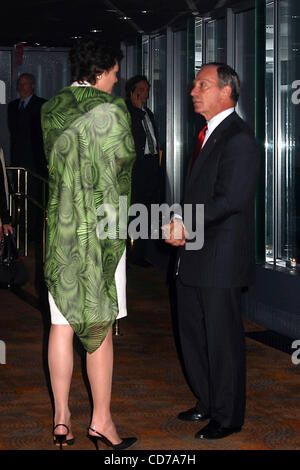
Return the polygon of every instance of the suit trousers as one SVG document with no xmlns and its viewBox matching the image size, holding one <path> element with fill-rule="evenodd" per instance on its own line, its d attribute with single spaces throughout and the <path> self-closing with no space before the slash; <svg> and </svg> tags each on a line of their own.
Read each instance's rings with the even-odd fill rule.
<svg viewBox="0 0 300 470">
<path fill-rule="evenodd" d="M 186 377 L 192 391 L 197 399 L 196 409 L 203 414 L 207 414 L 223 427 L 237 427 L 243 425 L 245 412 L 246 390 L 245 338 L 241 314 L 241 288 L 194 287 L 184 285 L 177 277 L 177 307 L 179 335 L 181 350 Z"/>
</svg>

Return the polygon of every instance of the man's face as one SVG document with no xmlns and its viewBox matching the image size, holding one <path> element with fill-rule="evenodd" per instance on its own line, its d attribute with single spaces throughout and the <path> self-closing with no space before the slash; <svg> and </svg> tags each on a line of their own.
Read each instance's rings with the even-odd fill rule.
<svg viewBox="0 0 300 470">
<path fill-rule="evenodd" d="M 34 86 L 30 78 L 31 77 L 24 76 L 19 79 L 17 89 L 20 95 L 21 99 L 24 99 L 33 94 L 34 90 Z"/>
<path fill-rule="evenodd" d="M 135 88 L 134 93 L 138 98 L 144 105 L 147 101 L 149 96 L 149 86 L 147 82 L 145 81 L 141 81 L 137 83 Z"/>
<path fill-rule="evenodd" d="M 226 86 L 222 88 L 219 87 L 219 83 L 217 71 L 217 66 L 206 66 L 198 72 L 194 81 L 194 86 L 191 92 L 195 112 L 203 115 L 206 119 L 208 121 L 214 116 L 224 110 L 233 105 L 229 97 L 231 92 L 231 88 Z"/>
</svg>

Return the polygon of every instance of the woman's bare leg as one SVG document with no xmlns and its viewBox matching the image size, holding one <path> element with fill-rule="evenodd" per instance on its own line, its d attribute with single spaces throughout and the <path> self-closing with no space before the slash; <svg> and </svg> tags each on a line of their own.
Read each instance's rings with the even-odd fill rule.
<svg viewBox="0 0 300 470">
<path fill-rule="evenodd" d="M 87 371 L 93 399 L 93 412 L 91 424 L 91 428 L 95 429 L 109 439 L 114 445 L 122 442 L 117 432 L 110 413 L 111 392 L 112 384 L 113 362 L 113 346 L 112 331 L 111 329 L 102 344 L 93 354 L 87 354 Z M 91 435 L 96 435 L 96 434 L 89 431 Z"/>
<path fill-rule="evenodd" d="M 71 430 L 71 415 L 68 404 L 70 387 L 73 369 L 73 337 L 74 333 L 72 327 L 69 325 L 52 325 L 50 331 L 48 350 L 48 361 L 55 408 L 54 424 L 65 424 L 69 427 L 70 431 L 67 437 L 70 440 L 73 436 Z M 66 434 L 66 429 L 62 425 L 55 430 L 55 434 Z"/>
</svg>

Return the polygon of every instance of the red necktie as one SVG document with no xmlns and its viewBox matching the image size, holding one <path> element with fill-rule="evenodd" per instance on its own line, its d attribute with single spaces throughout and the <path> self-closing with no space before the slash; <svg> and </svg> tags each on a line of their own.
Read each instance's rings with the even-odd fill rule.
<svg viewBox="0 0 300 470">
<path fill-rule="evenodd" d="M 200 132 L 199 131 L 198 137 L 194 151 L 192 159 L 191 167 L 190 171 L 191 171 L 196 160 L 198 156 L 201 151 L 205 137 L 206 132 L 208 128 L 208 127 L 206 124 Z"/>
</svg>

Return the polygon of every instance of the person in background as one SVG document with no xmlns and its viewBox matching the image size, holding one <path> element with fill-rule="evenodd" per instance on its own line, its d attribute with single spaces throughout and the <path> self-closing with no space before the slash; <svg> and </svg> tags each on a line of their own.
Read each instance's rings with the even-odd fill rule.
<svg viewBox="0 0 300 470">
<path fill-rule="evenodd" d="M 157 204 L 161 202 L 162 194 L 162 170 L 159 155 L 159 147 L 158 134 L 154 116 L 150 109 L 146 106 L 149 96 L 149 91 L 150 85 L 146 77 L 142 75 L 137 75 L 126 81 L 126 103 L 131 116 L 132 130 L 137 157 L 133 168 L 132 179 L 132 203 L 137 203 L 144 204 L 147 208 L 150 215 L 151 204 Z M 151 241 L 152 240 L 138 239 L 134 241 L 129 260 L 134 264 L 146 267 L 151 265 L 147 257 Z M 151 228 L 149 227 L 149 239 L 151 232 Z M 149 217 L 149 225 L 151 222 Z"/>
<path fill-rule="evenodd" d="M 42 176 L 47 176 L 46 163 L 43 146 L 43 140 L 41 126 L 41 107 L 46 101 L 44 98 L 36 96 L 34 92 L 35 88 L 35 76 L 29 73 L 24 73 L 19 76 L 17 83 L 17 88 L 20 98 L 11 101 L 8 105 L 8 127 L 10 132 L 11 154 L 11 165 L 24 167 L 34 171 Z"/>
<path fill-rule="evenodd" d="M 41 107 L 47 101 L 43 98 L 35 95 L 35 76 L 29 73 L 22 73 L 17 80 L 17 88 L 20 98 L 11 101 L 8 105 L 8 126 L 10 134 L 10 144 L 11 166 L 22 167 L 31 171 L 45 178 L 48 176 L 46 161 L 44 152 L 43 139 L 41 127 Z M 42 213 L 38 206 L 28 199 L 28 240 L 41 244 L 42 234 Z M 42 184 L 36 177 L 28 174 L 28 196 L 34 199 L 38 204 L 43 205 Z M 16 173 L 12 183 L 15 192 L 17 187 L 16 178 Z"/>
<path fill-rule="evenodd" d="M 54 419 L 54 440 L 58 443 L 74 444 L 71 426 L 71 414 L 68 401 L 73 367 L 73 337 L 75 332 L 85 349 L 87 370 L 93 401 L 93 412 L 87 436 L 98 446 L 98 439 L 118 450 L 127 448 L 136 442 L 136 438 L 120 438 L 110 413 L 113 361 L 113 348 L 112 327 L 116 319 L 126 316 L 126 240 L 102 235 L 99 226 L 103 218 L 99 211 L 104 206 L 113 216 L 118 236 L 119 226 L 119 196 L 130 197 L 132 167 L 135 157 L 134 143 L 130 127 L 130 117 L 124 100 L 111 94 L 117 78 L 122 53 L 119 47 L 107 42 L 86 38 L 76 42 L 70 53 L 71 70 L 74 81 L 71 86 L 64 88 L 42 107 L 42 124 L 47 159 L 49 163 L 49 195 L 45 271 L 45 278 L 49 293 L 51 324 L 48 352 L 49 368 L 55 408 Z"/>
</svg>

